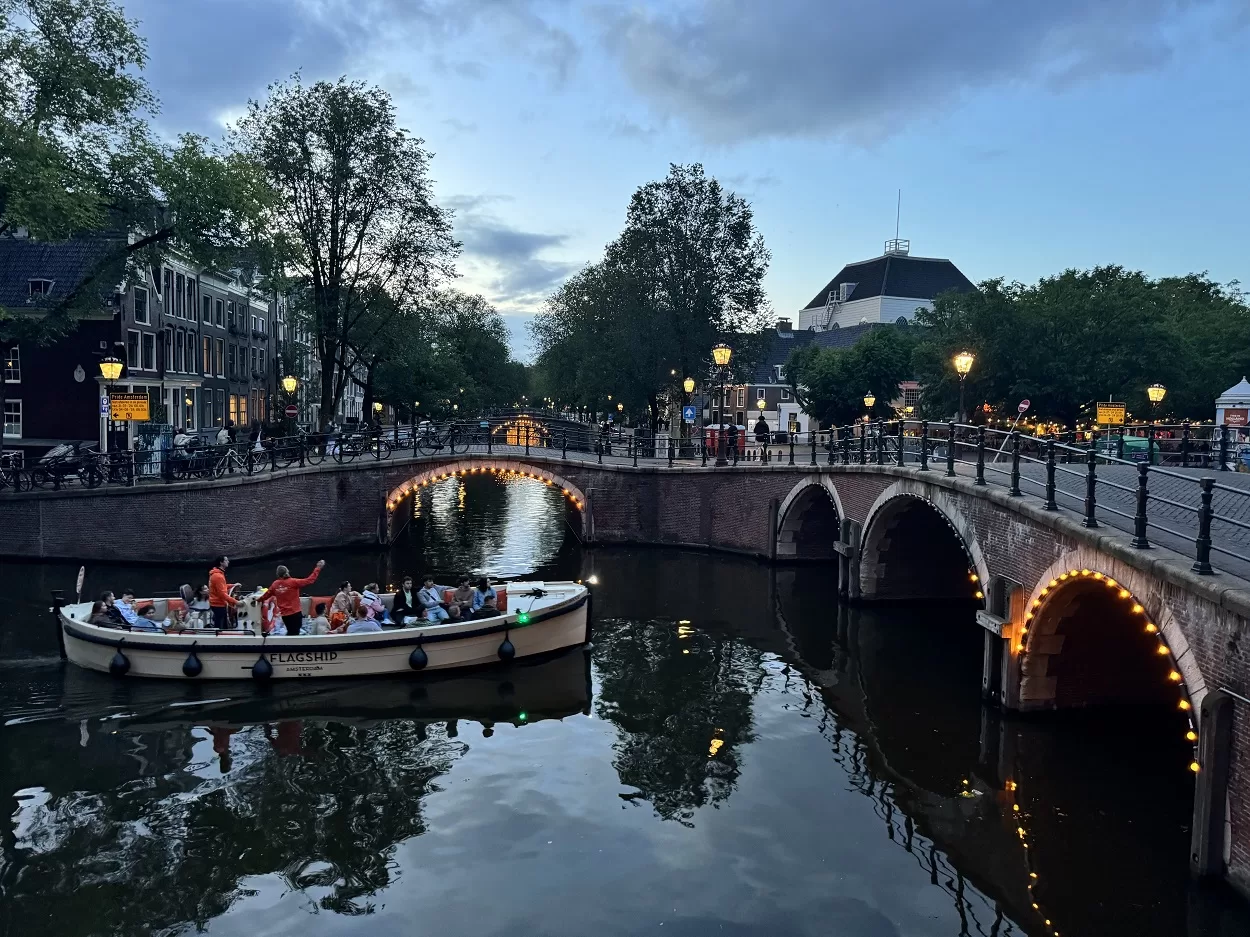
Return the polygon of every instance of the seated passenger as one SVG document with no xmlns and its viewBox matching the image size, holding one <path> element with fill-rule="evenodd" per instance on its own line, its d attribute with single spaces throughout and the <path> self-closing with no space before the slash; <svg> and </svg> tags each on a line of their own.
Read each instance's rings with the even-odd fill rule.
<svg viewBox="0 0 1250 937">
<path fill-rule="evenodd" d="M 427 621 L 447 621 L 450 615 L 444 606 L 442 598 L 445 587 L 437 586 L 432 577 L 427 576 L 424 581 L 424 586 L 418 593 L 418 599 Z"/>
<path fill-rule="evenodd" d="M 138 614 L 134 608 L 135 598 L 134 590 L 128 588 L 123 590 L 121 598 L 115 601 L 114 605 L 120 614 L 125 623 L 133 627 L 138 623 Z"/>
<path fill-rule="evenodd" d="M 330 629 L 332 633 L 342 633 L 352 618 L 349 593 L 341 592 L 333 598 L 329 618 Z"/>
<path fill-rule="evenodd" d="M 369 617 L 367 612 L 363 605 L 358 611 L 356 619 L 346 630 L 346 634 L 367 633 L 375 633 L 383 630 L 379 622 Z"/>
<path fill-rule="evenodd" d="M 103 627 L 116 628 L 118 624 L 116 619 L 108 613 L 108 609 L 104 602 L 100 601 L 93 602 L 91 610 L 86 619 L 87 623 Z"/>
<path fill-rule="evenodd" d="M 482 577 L 478 581 L 473 600 L 472 609 L 475 612 L 479 611 L 483 606 L 488 597 L 491 601 L 493 608 L 497 599 L 496 591 L 490 585 L 487 577 Z"/>
<path fill-rule="evenodd" d="M 206 628 L 211 627 L 211 609 L 209 601 L 209 589 L 207 584 L 202 584 L 194 589 L 192 599 L 187 603 L 188 613 L 187 623 L 189 627 Z"/>
<path fill-rule="evenodd" d="M 169 619 L 167 618 L 162 621 L 157 620 L 155 614 L 155 607 L 152 605 L 146 605 L 139 610 L 136 622 L 131 626 L 135 630 L 160 632 L 169 625 Z"/>
<path fill-rule="evenodd" d="M 116 606 L 114 595 L 111 591 L 106 591 L 101 594 L 100 603 L 104 606 L 105 614 L 112 623 L 114 627 L 124 627 L 127 623 L 120 611 Z"/>
<path fill-rule="evenodd" d="M 492 618 L 501 614 L 496 605 L 496 597 L 492 589 L 489 594 L 484 597 L 482 606 L 475 611 L 471 616 L 472 619 L 479 619 Z"/>
<path fill-rule="evenodd" d="M 386 610 L 377 593 L 379 587 L 377 583 L 368 583 L 361 594 L 359 607 L 365 609 L 368 619 L 376 619 L 380 621 L 385 619 Z"/>
<path fill-rule="evenodd" d="M 391 617 L 396 623 L 405 624 L 417 619 L 423 611 L 420 607 L 412 576 L 405 576 L 402 581 L 401 587 L 394 595 L 391 610 Z"/>
<path fill-rule="evenodd" d="M 305 625 L 305 629 L 306 633 L 314 635 L 324 635 L 330 633 L 330 624 L 326 616 L 326 603 L 322 602 L 316 604 L 315 613 L 315 617 L 311 618 Z"/>
<path fill-rule="evenodd" d="M 468 576 L 463 576 L 458 587 L 453 594 L 452 604 L 459 608 L 461 615 L 466 615 L 474 610 L 474 590 Z"/>
</svg>

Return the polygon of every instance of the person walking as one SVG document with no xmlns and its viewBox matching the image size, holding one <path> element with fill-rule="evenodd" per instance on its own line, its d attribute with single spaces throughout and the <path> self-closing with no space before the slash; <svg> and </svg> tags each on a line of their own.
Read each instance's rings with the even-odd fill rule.
<svg viewBox="0 0 1250 937">
<path fill-rule="evenodd" d="M 325 564 L 325 560 L 319 560 L 308 577 L 300 579 L 292 578 L 286 565 L 279 565 L 276 570 L 276 579 L 271 583 L 269 590 L 274 600 L 276 614 L 280 616 L 286 629 L 287 636 L 300 635 L 303 621 L 300 592 L 301 588 L 314 584 Z"/>
<path fill-rule="evenodd" d="M 229 594 L 232 587 L 226 580 L 225 571 L 229 565 L 228 556 L 217 556 L 209 573 L 209 603 L 212 620 L 212 627 L 222 631 L 229 627 L 229 610 L 237 606 L 237 600 Z"/>
</svg>

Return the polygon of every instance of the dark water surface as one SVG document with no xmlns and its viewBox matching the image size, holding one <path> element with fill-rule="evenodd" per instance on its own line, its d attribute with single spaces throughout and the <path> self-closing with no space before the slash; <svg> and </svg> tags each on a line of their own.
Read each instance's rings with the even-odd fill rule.
<svg viewBox="0 0 1250 937">
<path fill-rule="evenodd" d="M 970 616 L 923 609 L 839 610 L 829 569 L 770 570 L 754 563 L 673 551 L 581 548 L 566 526 L 561 495 L 533 483 L 474 477 L 428 490 L 407 543 L 385 553 L 328 553 L 327 579 L 395 581 L 404 571 L 582 578 L 597 574 L 595 646 L 535 665 L 440 678 L 277 685 L 266 694 L 248 684 L 176 685 L 116 681 L 59 665 L 45 603 L 50 588 L 72 589 L 76 564 L 4 565 L 0 580 L 0 803 L 0 936 L 207 933 L 217 935 L 560 935 L 846 935 L 1107 935 L 1215 937 L 1250 934 L 1250 914 L 1223 890 L 1193 887 L 1185 867 L 1192 793 L 1183 723 L 1172 713 L 1137 709 L 1006 720 L 979 704 L 981 635 Z M 201 569 L 89 568 L 86 589 L 167 590 L 204 574 Z M 269 581 L 273 563 L 234 566 L 244 583 Z M 319 557 L 292 557 L 297 575 Z"/>
</svg>

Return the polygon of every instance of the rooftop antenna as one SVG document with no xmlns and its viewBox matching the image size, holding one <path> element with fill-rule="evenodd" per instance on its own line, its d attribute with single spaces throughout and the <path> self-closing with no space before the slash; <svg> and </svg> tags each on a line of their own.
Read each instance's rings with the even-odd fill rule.
<svg viewBox="0 0 1250 937">
<path fill-rule="evenodd" d="M 910 248 L 910 242 L 899 238 L 901 211 L 901 187 L 898 191 L 898 197 L 896 207 L 896 225 L 895 238 L 891 240 L 886 241 L 884 250 L 885 254 L 895 254 L 908 255 Z"/>
<path fill-rule="evenodd" d="M 898 191 L 898 196 L 896 208 L 896 226 L 895 239 L 898 240 L 899 236 L 899 224 L 901 213 L 901 187 Z"/>
</svg>

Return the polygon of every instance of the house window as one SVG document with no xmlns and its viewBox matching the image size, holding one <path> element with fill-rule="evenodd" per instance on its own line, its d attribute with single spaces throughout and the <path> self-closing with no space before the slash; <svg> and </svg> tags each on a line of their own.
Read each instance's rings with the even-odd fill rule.
<svg viewBox="0 0 1250 937">
<path fill-rule="evenodd" d="M 188 331 L 186 334 L 185 357 L 185 371 L 188 373 L 195 373 L 198 371 L 197 364 L 197 338 L 194 332 Z"/>
<path fill-rule="evenodd" d="M 163 347 L 162 355 L 164 372 L 172 372 L 174 369 L 174 333 L 172 328 L 163 329 L 163 335 L 161 340 Z"/>
<path fill-rule="evenodd" d="M 225 377 L 224 360 L 224 341 L 221 339 L 215 339 L 215 371 L 217 378 Z"/>
<path fill-rule="evenodd" d="M 257 373 L 257 358 L 258 354 L 257 349 L 253 347 L 250 350 L 250 369 L 253 375 Z"/>
<path fill-rule="evenodd" d="M 134 290 L 134 321 L 138 324 L 150 324 L 149 301 L 149 294 L 147 288 L 136 287 Z"/>
<path fill-rule="evenodd" d="M 903 398 L 904 406 L 914 406 L 918 404 L 921 392 L 919 388 L 905 388 L 903 392 Z"/>
<path fill-rule="evenodd" d="M 140 368 L 140 332 L 133 330 L 127 330 L 127 367 L 132 370 Z"/>
<path fill-rule="evenodd" d="M 185 276 L 180 273 L 176 275 L 176 283 L 174 300 L 173 305 L 175 317 L 184 318 L 184 306 Z"/>
<path fill-rule="evenodd" d="M 216 389 L 215 394 L 215 403 L 213 423 L 218 426 L 223 425 L 225 417 L 225 393 L 223 389 Z"/>
<path fill-rule="evenodd" d="M 42 278 L 33 278 L 28 281 L 28 286 L 29 296 L 33 297 L 49 295 L 54 287 L 54 281 Z"/>
<path fill-rule="evenodd" d="M 745 406 L 746 398 L 746 392 L 745 388 L 737 388 L 737 401 L 736 406 L 741 408 Z"/>
<path fill-rule="evenodd" d="M 212 320 L 212 297 L 205 296 L 201 298 L 202 316 L 202 322 L 205 324 L 211 324 Z"/>
<path fill-rule="evenodd" d="M 235 312 L 235 303 L 232 301 L 227 301 L 227 317 L 228 325 L 232 327 L 236 325 Z"/>
<path fill-rule="evenodd" d="M 167 268 L 163 272 L 163 289 L 162 298 L 167 314 L 172 314 L 173 298 L 172 294 L 173 290 L 173 271 Z"/>
<path fill-rule="evenodd" d="M 193 320 L 195 317 L 196 302 L 195 304 L 196 282 L 191 276 L 186 277 L 186 290 L 185 319 Z"/>
<path fill-rule="evenodd" d="M 775 365 L 774 368 L 775 379 L 776 383 L 783 383 L 784 381 L 783 371 L 784 365 Z"/>
<path fill-rule="evenodd" d="M 141 367 L 143 370 L 156 371 L 156 337 L 154 333 L 142 333 L 142 360 Z"/>
<path fill-rule="evenodd" d="M 3 436 L 20 438 L 22 434 L 22 401 L 18 399 L 5 399 L 4 415 Z"/>
<path fill-rule="evenodd" d="M 202 388 L 200 396 L 201 406 L 200 423 L 201 427 L 206 428 L 214 425 L 213 412 L 213 401 L 214 393 L 212 389 L 206 388 Z"/>
<path fill-rule="evenodd" d="M 212 339 L 205 335 L 202 340 L 202 373 L 206 376 L 211 376 L 213 373 L 213 366 Z"/>
<path fill-rule="evenodd" d="M 229 377 L 233 380 L 236 376 L 236 346 L 231 342 L 228 352 L 228 369 Z"/>
<path fill-rule="evenodd" d="M 215 299 L 215 324 L 219 327 L 224 327 L 224 302 L 219 299 Z"/>
<path fill-rule="evenodd" d="M 791 401 L 791 390 L 788 388 L 782 388 L 780 393 L 780 397 L 781 401 Z"/>
<path fill-rule="evenodd" d="M 4 383 L 21 383 L 20 349 L 17 345 L 8 350 L 4 360 Z"/>
<path fill-rule="evenodd" d="M 262 377 L 265 373 L 265 353 L 263 349 L 259 353 L 259 371 Z"/>
<path fill-rule="evenodd" d="M 177 332 L 173 347 L 173 356 L 172 369 L 176 372 L 183 372 L 183 353 L 185 341 L 185 333 L 180 328 Z"/>
</svg>

